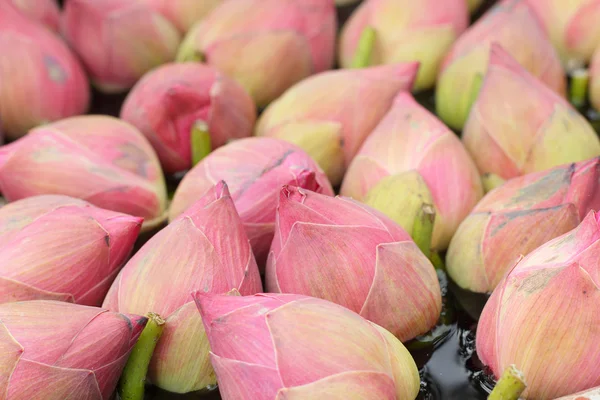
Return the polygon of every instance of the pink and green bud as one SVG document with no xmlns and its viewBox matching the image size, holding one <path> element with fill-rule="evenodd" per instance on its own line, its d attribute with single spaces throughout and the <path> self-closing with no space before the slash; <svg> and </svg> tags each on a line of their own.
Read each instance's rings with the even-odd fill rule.
<svg viewBox="0 0 600 400">
<path fill-rule="evenodd" d="M 386 329 L 404 342 L 428 331 L 436 324 L 441 310 L 441 293 L 436 273 L 432 265 L 406 232 L 397 224 L 376 210 L 348 198 L 327 196 L 296 187 L 284 186 L 281 191 L 277 212 L 276 231 L 266 268 L 266 284 L 268 292 L 281 293 L 294 293 L 325 299 L 344 306 Z"/>
<path fill-rule="evenodd" d="M 129 355 L 147 321 L 144 317 L 114 313 L 99 308 L 54 301 L 41 300 L 0 304 L 0 387 L 2 391 L 2 398 L 7 400 L 34 399 L 54 400 L 79 399 L 110 400 Z"/>
<path fill-rule="evenodd" d="M 557 93 L 564 96 L 566 91 L 566 81 L 559 57 L 546 35 L 536 16 L 524 0 L 502 0 L 466 31 L 454 44 L 441 67 L 436 88 L 436 111 L 439 117 L 453 129 L 462 130 L 472 106 L 475 101 L 487 70 L 490 56 L 490 48 L 493 43 L 502 47 L 531 74 Z"/>
<path fill-rule="evenodd" d="M 560 166 L 547 171 L 529 174 L 509 180 L 503 185 L 488 193 L 462 223 L 451 241 L 446 260 L 447 272 L 458 285 L 466 289 L 477 292 L 491 292 L 498 284 L 520 255 L 526 255 L 548 241 L 575 228 L 591 209 L 600 209 L 600 159 L 595 158 L 591 160 Z"/>
<path fill-rule="evenodd" d="M 592 107 L 599 111 L 600 111 L 600 46 L 595 53 L 590 65 L 589 72 L 590 81 L 589 82 L 589 93 L 590 100 Z"/>
<path fill-rule="evenodd" d="M 281 187 L 285 185 L 294 185 L 332 196 L 334 192 L 326 176 L 316 163 L 301 149 L 285 141 L 269 138 L 246 138 L 228 144 L 218 149 L 200 162 L 186 175 L 176 190 L 169 212 L 169 219 L 173 220 L 191 206 L 195 201 L 220 180 L 226 181 L 259 264 L 264 265 L 274 234 L 277 204 Z"/>
<path fill-rule="evenodd" d="M 391 64 L 402 62 L 418 61 L 420 66 L 413 90 L 429 89 L 434 86 L 440 64 L 454 42 L 468 26 L 469 15 L 465 0 L 447 0 L 442 2 L 434 0 L 366 0 L 356 10 L 345 25 L 341 35 L 339 55 L 341 66 L 347 68 L 352 66 L 363 32 L 368 28 L 375 29 L 375 40 L 369 62 L 370 65 Z"/>
<path fill-rule="evenodd" d="M 403 92 L 398 95 L 389 111 L 369 136 L 348 168 L 341 190 L 341 194 L 366 203 L 387 215 L 411 234 L 415 219 L 424 203 L 434 205 L 436 213 L 432 242 L 433 249 L 444 250 L 458 226 L 483 195 L 479 174 L 474 163 L 455 134 L 433 115 L 415 101 L 409 93 Z"/>
<path fill-rule="evenodd" d="M 166 173 L 173 173 L 191 168 L 195 157 L 201 158 L 212 150 L 225 144 L 230 140 L 251 136 L 256 118 L 256 110 L 252 99 L 238 83 L 211 67 L 198 63 L 189 62 L 180 64 L 167 64 L 148 73 L 136 84 L 125 100 L 121 113 L 121 118 L 135 126 L 146 136 L 156 151 Z M 201 146 L 194 145 L 195 135 L 207 135 Z M 206 128 L 202 133 L 198 133 L 198 126 Z"/>
<path fill-rule="evenodd" d="M 210 356 L 218 379 L 221 396 L 225 399 L 281 400 L 308 399 L 353 400 L 376 399 L 415 399 L 419 391 L 419 374 L 413 359 L 402 343 L 388 331 L 345 308 L 324 300 L 299 295 L 261 294 L 249 297 L 229 296 L 210 296 L 198 291 L 194 296 L 204 324 L 211 350 Z"/>
<path fill-rule="evenodd" d="M 3 261 L 0 267 L 0 303 L 40 299 L 64 301 L 93 306 L 100 306 L 110 286 L 132 249 L 142 224 L 143 219 L 98 208 L 84 201 L 64 196 L 46 195 L 32 197 L 14 202 L 0 208 L 0 257 Z"/>
<path fill-rule="evenodd" d="M 177 56 L 178 61 L 201 60 L 234 78 L 244 87 L 260 107 L 266 106 L 282 94 L 285 90 L 308 76 L 331 68 L 335 57 L 336 23 L 334 0 L 227 0 L 215 8 L 210 14 L 191 29 L 182 43 Z"/>
<path fill-rule="evenodd" d="M 194 24 L 203 19 L 215 8 L 225 0 L 142 0 L 152 5 L 176 27 L 180 32 L 184 34 L 190 30 Z"/>
<path fill-rule="evenodd" d="M 463 131 L 462 140 L 475 162 L 481 174 L 494 174 L 504 179 L 508 179 L 532 172 L 541 171 L 563 164 L 585 160 L 600 155 L 600 141 L 591 125 L 563 98 L 558 95 L 533 76 L 505 51 L 500 46 L 491 45 L 488 68 L 479 93 Z"/>
<path fill-rule="evenodd" d="M 90 93 L 89 86 L 84 70 L 67 46 L 60 38 L 46 28 L 24 16 L 15 8 L 10 0 L 0 0 L 0 83 L 0 102 L 1 128 L 7 138 L 16 139 L 24 135 L 32 128 L 41 124 L 84 113 L 88 110 Z"/>
<path fill-rule="evenodd" d="M 600 237 L 599 216 L 592 210 L 577 228 L 544 244 L 516 263 L 494 291 L 484 308 L 477 329 L 477 353 L 482 362 L 489 367 L 497 379 L 505 368 L 513 363 L 524 375 L 528 387 L 522 396 L 527 399 L 549 400 L 600 385 L 600 347 L 598 343 L 600 316 L 598 312 L 600 305 Z"/>
<path fill-rule="evenodd" d="M 190 294 L 195 291 L 206 293 L 226 293 L 234 289 L 245 296 L 263 291 L 260 276 L 244 227 L 237 213 L 231 196 L 224 182 L 219 182 L 180 216 L 148 241 L 125 266 L 111 287 L 103 306 L 113 311 L 146 315 L 149 311 L 156 313 L 166 320 L 163 332 L 155 350 L 149 369 L 149 379 L 156 385 L 169 391 L 183 393 L 199 390 L 215 384 L 215 379 L 208 355 L 209 348 L 199 315 Z"/>
<path fill-rule="evenodd" d="M 15 142 L 0 148 L 0 191 L 9 202 L 43 194 L 60 194 L 82 199 L 99 207 L 144 218 L 144 227 L 149 228 L 163 222 L 166 217 L 166 188 L 159 162 L 150 144 L 136 128 L 125 122 L 109 116 L 90 115 L 69 118 L 32 130 L 29 134 Z"/>
<path fill-rule="evenodd" d="M 60 10 L 56 0 L 1 0 L 4 1 L 10 1 L 23 14 L 32 20 L 45 26 L 49 29 L 55 32 L 59 32 L 60 16 Z"/>
<path fill-rule="evenodd" d="M 123 92 L 130 88 L 148 71 L 161 64 L 174 60 L 181 37 L 174 25 L 148 4 L 143 1 L 119 0 L 68 0 L 65 5 L 62 24 L 62 33 L 76 53 L 80 56 L 90 75 L 92 81 L 99 90 L 110 93 Z"/>
<path fill-rule="evenodd" d="M 298 83 L 265 110 L 258 122 L 255 133 L 259 136 L 268 136 L 286 140 L 297 145 L 306 151 L 323 169 L 334 186 L 340 185 L 346 169 L 360 148 L 365 139 L 388 111 L 399 92 L 411 89 L 418 69 L 418 62 L 407 63 L 359 69 L 331 71 L 319 74 Z"/>
</svg>

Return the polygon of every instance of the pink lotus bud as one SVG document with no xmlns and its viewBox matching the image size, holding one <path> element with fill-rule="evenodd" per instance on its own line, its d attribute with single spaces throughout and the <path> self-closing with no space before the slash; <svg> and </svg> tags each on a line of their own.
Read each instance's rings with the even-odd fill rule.
<svg viewBox="0 0 600 400">
<path fill-rule="evenodd" d="M 591 160 L 560 166 L 547 171 L 530 174 L 509 180 L 503 185 L 487 194 L 467 218 L 463 222 L 452 239 L 446 258 L 448 273 L 459 286 L 472 291 L 481 292 L 491 292 L 498 284 L 520 255 L 526 255 L 544 243 L 575 228 L 591 209 L 600 209 L 600 158 L 595 158 Z"/>
<path fill-rule="evenodd" d="M 166 173 L 172 173 L 188 169 L 192 166 L 193 150 L 191 143 L 194 139 L 192 132 L 199 125 L 205 126 L 209 137 L 205 138 L 207 142 L 201 150 L 207 153 L 212 149 L 223 146 L 228 140 L 251 136 L 256 118 L 256 110 L 253 101 L 240 85 L 213 68 L 199 63 L 166 64 L 145 75 L 134 87 L 126 99 L 121 112 L 121 118 L 137 127 L 150 141 L 158 155 Z"/>
<path fill-rule="evenodd" d="M 60 10 L 56 0 L 0 0 L 1 1 L 9 1 L 13 3 L 13 5 L 17 7 L 21 13 L 33 20 L 44 25 L 48 28 L 55 32 L 58 32 L 60 19 Z"/>
<path fill-rule="evenodd" d="M 47 195 L 23 199 L 0 208 L 0 303 L 36 299 L 61 300 L 87 305 L 100 305 L 113 281 L 132 249 L 142 224 L 141 218 L 97 208 L 81 200 L 57 195 Z"/>
<path fill-rule="evenodd" d="M 402 343 L 386 330 L 341 306 L 319 299 L 296 295 L 261 294 L 249 297 L 211 296 L 199 292 L 194 295 L 211 346 L 211 360 L 218 378 L 222 399 L 282 400 L 305 399 L 414 399 L 419 391 L 419 375 L 414 361 Z"/>
<path fill-rule="evenodd" d="M 0 305 L 0 346 L 2 356 L 0 360 L 0 385 L 4 400 L 37 399 L 88 399 L 107 400 L 111 399 L 120 375 L 127 361 L 130 352 L 147 322 L 146 318 L 115 313 L 98 308 L 53 301 L 27 301 Z"/>
<path fill-rule="evenodd" d="M 419 61 L 420 66 L 415 83 L 414 90 L 428 89 L 434 86 L 440 64 L 454 42 L 468 26 L 469 14 L 465 0 L 447 0 L 443 1 L 433 0 L 366 0 L 354 12 L 344 27 L 340 41 L 340 64 L 346 68 L 351 67 L 364 30 L 369 27 L 375 30 L 375 42 L 369 62 L 371 65 L 390 64 L 401 62 Z"/>
<path fill-rule="evenodd" d="M 433 115 L 415 101 L 409 93 L 403 92 L 398 95 L 389 111 L 369 136 L 352 162 L 345 176 L 340 194 L 368 204 L 386 214 L 410 233 L 417 215 L 424 203 L 434 205 L 436 212 L 432 242 L 433 249 L 445 249 L 461 221 L 466 217 L 483 194 L 479 174 L 473 162 L 456 135 Z"/>
<path fill-rule="evenodd" d="M 600 44 L 600 26 L 598 22 L 600 15 L 600 0 L 526 0 L 539 18 L 553 44 L 566 64 L 586 64 L 590 59 L 594 51 Z"/>
<path fill-rule="evenodd" d="M 598 341 L 600 318 L 598 311 L 600 304 L 600 263 L 600 229 L 598 223 L 600 216 L 591 211 L 577 228 L 544 244 L 519 261 L 505 277 L 495 290 L 485 306 L 477 330 L 477 352 L 482 362 L 498 377 L 507 366 L 514 364 L 524 375 L 528 386 L 523 398 L 545 400 L 587 389 L 600 385 L 600 348 Z"/>
<path fill-rule="evenodd" d="M 441 293 L 436 273 L 432 265 L 402 228 L 376 210 L 347 198 L 327 196 L 299 188 L 286 186 L 281 191 L 278 208 L 275 235 L 267 263 L 266 284 L 269 292 L 295 293 L 325 299 L 344 306 L 388 330 L 403 342 L 428 331 L 435 325 L 441 310 Z"/>
<path fill-rule="evenodd" d="M 151 146 L 139 131 L 127 123 L 112 117 L 91 115 L 70 118 L 35 129 L 18 141 L 0 148 L 0 191 L 8 201 L 44 194 L 60 194 L 83 199 L 99 207 L 145 218 L 144 227 L 148 228 L 163 222 L 166 216 L 166 188 L 158 160 Z"/>
<path fill-rule="evenodd" d="M 227 0 L 213 10 L 207 17 L 192 28 L 182 43 L 177 56 L 178 60 L 202 60 L 234 78 L 243 85 L 259 106 L 263 107 L 281 95 L 286 89 L 310 75 L 331 68 L 334 60 L 336 25 L 334 0 Z"/>
<path fill-rule="evenodd" d="M 590 80 L 589 85 L 590 97 L 590 101 L 593 107 L 598 111 L 600 111 L 600 46 L 594 55 L 591 63 L 589 71 Z"/>
<path fill-rule="evenodd" d="M 159 65 L 173 60 L 181 39 L 178 31 L 169 21 L 148 4 L 142 1 L 120 0 L 68 0 L 65 5 L 62 30 L 66 39 L 81 58 L 91 76 L 92 81 L 103 92 L 119 92 L 127 90 L 148 71 Z"/>
<path fill-rule="evenodd" d="M 560 95 L 564 96 L 566 89 L 566 80 L 557 54 L 536 17 L 524 0 L 502 0 L 466 31 L 455 43 L 442 64 L 436 88 L 436 113 L 444 122 L 454 129 L 461 130 L 466 122 L 472 105 L 477 97 L 482 81 L 488 67 L 491 45 L 495 43 L 503 48 L 534 76 Z"/>
<path fill-rule="evenodd" d="M 302 187 L 332 196 L 334 192 L 324 173 L 308 155 L 299 148 L 284 141 L 270 138 L 249 138 L 235 141 L 217 150 L 204 159 L 186 175 L 177 188 L 169 210 L 169 219 L 173 220 L 190 206 L 204 193 L 220 180 L 228 182 L 231 193 L 256 257 L 260 266 L 265 261 L 273 238 L 277 203 L 280 190 L 283 185 L 292 185 Z"/>
<path fill-rule="evenodd" d="M 594 130 L 584 117 L 577 113 L 569 103 L 530 74 L 499 46 L 492 45 L 489 57 L 489 66 L 480 91 L 464 129 L 462 138 L 465 146 L 472 156 L 481 174 L 491 173 L 506 179 L 533 172 L 545 170 L 562 164 L 584 160 L 600 155 L 600 142 Z"/>
<path fill-rule="evenodd" d="M 2 128 L 8 138 L 15 139 L 26 134 L 28 130 L 40 124 L 83 113 L 87 110 L 90 96 L 88 83 L 82 67 L 66 45 L 52 32 L 22 15 L 8 0 L 0 0 L 0 87 L 0 115 Z"/>
<path fill-rule="evenodd" d="M 596 388 L 591 389 L 580 392 L 562 397 L 555 399 L 556 400 L 598 400 L 600 397 L 600 387 L 596 387 Z"/>
<path fill-rule="evenodd" d="M 196 22 L 200 21 L 205 17 L 224 0 L 144 0 L 158 9 L 162 15 L 163 15 L 173 23 L 181 33 L 185 33 L 191 29 Z"/>
<path fill-rule="evenodd" d="M 304 80 L 293 87 L 264 111 L 256 128 L 256 135 L 275 137 L 289 141 L 303 148 L 325 171 L 334 187 L 340 184 L 346 169 L 368 135 L 390 108 L 396 95 L 401 91 L 410 90 L 418 69 L 418 63 L 406 63 L 387 66 L 325 72 Z"/>
<path fill-rule="evenodd" d="M 149 371 L 150 380 L 159 387 L 174 392 L 183 393 L 202 389 L 216 382 L 208 357 L 209 350 L 201 319 L 190 296 L 191 291 L 200 291 L 206 293 L 225 293 L 234 288 L 244 295 L 262 292 L 262 285 L 256 263 L 245 231 L 225 183 L 219 182 L 185 212 L 148 241 L 125 266 L 113 284 L 103 306 L 113 311 L 141 314 L 155 312 L 167 320 L 162 336 L 155 350 Z"/>
</svg>

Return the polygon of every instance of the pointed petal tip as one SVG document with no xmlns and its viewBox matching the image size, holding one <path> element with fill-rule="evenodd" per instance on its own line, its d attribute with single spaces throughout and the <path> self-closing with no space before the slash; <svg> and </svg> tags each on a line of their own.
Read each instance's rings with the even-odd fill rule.
<svg viewBox="0 0 600 400">
<path fill-rule="evenodd" d="M 321 185 L 317 181 L 315 172 L 311 170 L 306 169 L 302 169 L 298 175 L 297 174 L 296 180 L 298 187 L 306 189 L 312 191 L 317 192 L 321 189 Z"/>
<path fill-rule="evenodd" d="M 148 317 L 131 314 L 122 314 L 127 318 L 131 324 L 131 334 L 130 345 L 133 346 L 137 341 L 140 335 L 144 329 L 148 321 Z"/>
</svg>

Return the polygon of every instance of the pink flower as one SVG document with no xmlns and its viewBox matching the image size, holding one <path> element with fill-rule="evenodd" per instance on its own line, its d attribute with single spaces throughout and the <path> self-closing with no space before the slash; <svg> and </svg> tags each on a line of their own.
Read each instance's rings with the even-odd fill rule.
<svg viewBox="0 0 600 400">
<path fill-rule="evenodd" d="M 203 19 L 224 0 L 142 0 L 152 5 L 162 14 L 174 24 L 181 33 L 185 33 L 191 29 L 195 23 Z"/>
<path fill-rule="evenodd" d="M 58 32 L 60 19 L 60 10 L 56 0 L 0 0 L 1 1 L 9 1 L 13 3 L 13 5 L 17 7 L 21 13 L 33 20 L 44 25 L 48 28 L 55 32 Z"/>
</svg>

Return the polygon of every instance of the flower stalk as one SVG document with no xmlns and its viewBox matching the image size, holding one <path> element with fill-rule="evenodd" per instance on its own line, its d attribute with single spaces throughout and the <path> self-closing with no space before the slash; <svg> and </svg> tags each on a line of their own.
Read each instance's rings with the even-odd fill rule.
<svg viewBox="0 0 600 400">
<path fill-rule="evenodd" d="M 583 68 L 579 68 L 571 72 L 570 101 L 576 108 L 582 107 L 586 103 L 587 99 L 587 93 L 589 81 L 589 74 L 587 69 Z"/>
<path fill-rule="evenodd" d="M 351 66 L 353 68 L 362 68 L 366 67 L 370 65 L 375 41 L 376 37 L 375 31 L 371 26 L 367 26 L 363 31 L 360 37 L 356 52 Z"/>
<path fill-rule="evenodd" d="M 431 258 L 431 248 L 433 229 L 435 218 L 435 208 L 430 204 L 424 203 L 417 214 L 413 224 L 412 235 L 414 241 L 427 258 Z"/>
<path fill-rule="evenodd" d="M 489 396 L 487 400 L 518 400 L 521 394 L 525 391 L 526 387 L 525 379 L 523 373 L 517 369 L 515 365 L 511 365 L 505 369 L 502 376 Z"/>
<path fill-rule="evenodd" d="M 207 124 L 203 121 L 196 121 L 196 123 L 192 126 L 190 138 L 191 142 L 192 160 L 192 166 L 195 166 L 199 162 L 211 152 L 211 139 L 209 129 Z"/>
</svg>

